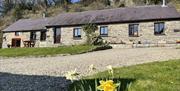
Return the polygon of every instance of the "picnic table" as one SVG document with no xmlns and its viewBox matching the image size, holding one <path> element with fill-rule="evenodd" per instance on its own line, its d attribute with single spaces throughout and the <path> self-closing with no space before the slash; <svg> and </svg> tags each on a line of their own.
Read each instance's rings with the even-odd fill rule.
<svg viewBox="0 0 180 91">
<path fill-rule="evenodd" d="M 35 41 L 27 40 L 28 41 L 23 41 L 24 45 L 24 47 L 34 47 L 35 45 Z"/>
</svg>

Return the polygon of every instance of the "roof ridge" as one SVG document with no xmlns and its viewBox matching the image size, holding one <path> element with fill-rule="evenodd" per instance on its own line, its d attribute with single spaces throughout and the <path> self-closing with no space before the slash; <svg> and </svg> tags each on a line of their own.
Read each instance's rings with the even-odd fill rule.
<svg viewBox="0 0 180 91">
<path fill-rule="evenodd" d="M 90 10 L 79 12 L 66 12 L 58 14 L 58 15 L 69 14 L 83 13 L 90 12 L 104 11 L 110 10 L 123 9 L 131 9 L 135 8 L 133 9 L 139 8 L 143 8 L 156 7 L 163 7 L 160 5 L 145 5 L 143 6 L 137 6 L 127 7 L 113 8 L 109 8 L 98 10 Z M 168 6 L 163 8 L 172 7 L 168 5 L 167 5 Z"/>
<path fill-rule="evenodd" d="M 54 18 L 52 17 L 47 17 L 45 18 L 38 18 L 36 19 L 32 18 L 24 19 L 20 19 L 17 21 L 29 20 L 44 20 Z"/>
</svg>

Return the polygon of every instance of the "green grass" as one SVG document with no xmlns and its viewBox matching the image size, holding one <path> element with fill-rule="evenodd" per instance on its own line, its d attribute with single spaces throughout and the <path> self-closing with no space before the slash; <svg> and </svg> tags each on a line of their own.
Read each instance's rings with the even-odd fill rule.
<svg viewBox="0 0 180 91">
<path fill-rule="evenodd" d="M 131 85 L 128 91 L 180 91 L 180 59 L 178 60 L 170 60 L 166 62 L 159 62 L 144 64 L 134 66 L 119 68 L 115 68 L 114 71 L 114 77 L 115 79 L 119 79 L 119 78 L 128 80 L 129 79 L 133 79 L 136 81 L 132 81 Z M 96 75 L 90 76 L 86 78 L 87 80 L 92 79 L 96 79 L 109 78 L 112 76 L 106 71 L 95 74 Z"/>
<path fill-rule="evenodd" d="M 3 57 L 13 57 L 28 56 L 45 56 L 50 55 L 65 54 L 77 54 L 84 53 L 96 48 L 96 46 L 84 45 L 79 45 L 75 46 L 64 46 L 53 48 L 14 48 L 4 49 L 0 49 L 0 56 Z"/>
<path fill-rule="evenodd" d="M 180 49 L 180 47 L 175 48 L 178 49 Z"/>
<path fill-rule="evenodd" d="M 2 38 L 3 36 L 1 30 L 0 32 L 0 49 L 2 46 Z"/>
</svg>

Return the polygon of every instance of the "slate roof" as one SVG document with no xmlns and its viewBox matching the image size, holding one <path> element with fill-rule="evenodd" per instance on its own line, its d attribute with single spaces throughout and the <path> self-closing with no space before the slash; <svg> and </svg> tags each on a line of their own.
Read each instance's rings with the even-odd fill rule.
<svg viewBox="0 0 180 91">
<path fill-rule="evenodd" d="M 98 10 L 81 12 L 73 13 L 69 13 L 59 14 L 58 16 L 50 18 L 36 19 L 23 19 L 18 21 L 11 25 L 3 31 L 5 32 L 16 31 L 21 31 L 40 30 L 47 28 L 45 27 L 56 26 L 63 26 L 80 25 L 88 23 L 94 23 L 98 24 L 105 23 L 118 23 L 138 21 L 153 20 L 164 20 L 169 19 L 167 20 L 179 19 L 180 21 L 180 15 L 174 7 L 172 6 L 163 7 L 159 6 L 142 6 L 138 7 L 132 7 L 120 8 L 112 9 Z"/>
<path fill-rule="evenodd" d="M 27 31 L 38 30 L 42 30 L 46 29 L 46 26 L 51 18 L 44 18 L 40 19 L 21 19 L 11 25 L 2 31 L 6 32 L 21 31 Z"/>
<path fill-rule="evenodd" d="M 69 13 L 61 14 L 56 17 L 50 21 L 49 26 L 53 26 L 56 25 L 61 26 L 70 25 L 74 25 L 90 23 L 106 23 L 121 22 L 125 22 L 149 20 L 166 19 L 171 19 L 180 18 L 180 14 L 177 11 L 173 6 L 161 7 L 163 6 L 157 6 L 153 5 L 155 6 L 149 6 L 131 7 L 121 8 L 111 9 L 101 10 L 89 11 L 74 13 Z"/>
</svg>

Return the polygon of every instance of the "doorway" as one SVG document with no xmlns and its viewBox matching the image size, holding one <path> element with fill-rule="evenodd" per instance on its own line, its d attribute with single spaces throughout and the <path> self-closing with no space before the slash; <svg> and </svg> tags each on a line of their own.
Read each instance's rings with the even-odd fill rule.
<svg viewBox="0 0 180 91">
<path fill-rule="evenodd" d="M 21 39 L 19 38 L 13 38 L 12 41 L 12 47 L 20 47 L 21 45 Z"/>
<path fill-rule="evenodd" d="M 54 44 L 61 43 L 61 28 L 54 28 Z"/>
</svg>

